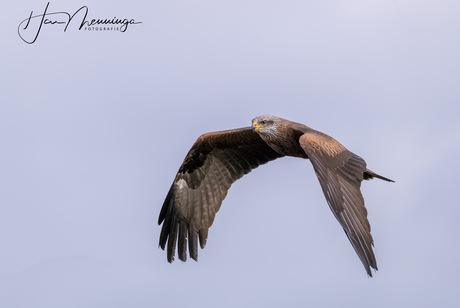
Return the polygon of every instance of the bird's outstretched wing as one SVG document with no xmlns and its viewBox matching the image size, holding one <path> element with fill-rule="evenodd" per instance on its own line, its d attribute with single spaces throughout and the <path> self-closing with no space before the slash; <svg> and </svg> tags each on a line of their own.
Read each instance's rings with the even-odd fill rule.
<svg viewBox="0 0 460 308">
<path fill-rule="evenodd" d="M 365 161 L 360 157 L 349 151 L 342 145 L 334 139 L 326 135 L 319 132 L 313 132 L 302 135 L 299 140 L 301 146 L 307 154 L 312 163 L 329 206 L 337 219 L 341 224 L 351 243 L 362 262 L 369 276 L 372 276 L 370 268 L 377 270 L 376 260 L 372 249 L 373 241 L 370 231 L 370 225 L 367 218 L 367 211 L 364 204 L 364 200 L 360 190 L 361 183 L 363 179 L 363 174 L 367 170 Z"/>
<path fill-rule="evenodd" d="M 167 244 L 167 258 L 169 262 L 173 262 L 177 243 L 179 260 L 185 261 L 187 257 L 187 239 L 189 248 L 190 257 L 196 260 L 198 256 L 197 245 L 197 237 L 199 238 L 201 249 L 205 246 L 209 229 L 232 183 L 260 165 L 282 156 L 273 150 L 263 141 L 260 136 L 249 127 L 238 129 L 208 133 L 199 137 L 188 153 L 178 172 L 163 204 L 159 217 L 158 223 L 163 224 L 160 236 L 159 245 L 164 250 Z"/>
</svg>

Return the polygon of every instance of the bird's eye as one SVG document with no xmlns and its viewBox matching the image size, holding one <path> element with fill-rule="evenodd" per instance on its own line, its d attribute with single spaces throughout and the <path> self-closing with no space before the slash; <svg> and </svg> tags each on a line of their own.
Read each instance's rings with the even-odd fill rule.
<svg viewBox="0 0 460 308">
<path fill-rule="evenodd" d="M 267 121 L 264 120 L 260 121 L 261 126 L 262 125 L 265 125 L 267 123 L 265 122 Z"/>
</svg>

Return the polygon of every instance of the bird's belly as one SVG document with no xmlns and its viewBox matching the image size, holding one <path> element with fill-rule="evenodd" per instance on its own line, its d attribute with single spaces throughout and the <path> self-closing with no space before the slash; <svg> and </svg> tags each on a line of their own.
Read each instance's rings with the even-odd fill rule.
<svg viewBox="0 0 460 308">
<path fill-rule="evenodd" d="M 288 156 L 303 158 L 307 159 L 308 157 L 304 150 L 302 149 L 298 143 L 291 142 L 289 143 L 283 143 L 273 142 L 269 144 L 275 151 L 283 155 Z"/>
</svg>

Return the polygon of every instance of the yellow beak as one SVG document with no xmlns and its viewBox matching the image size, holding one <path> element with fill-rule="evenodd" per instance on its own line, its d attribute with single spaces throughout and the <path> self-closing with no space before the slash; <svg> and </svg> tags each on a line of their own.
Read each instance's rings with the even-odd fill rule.
<svg viewBox="0 0 460 308">
<path fill-rule="evenodd" d="M 257 124 L 257 122 L 254 122 L 252 123 L 254 131 L 255 130 L 257 130 L 264 127 L 262 126 Z"/>
</svg>

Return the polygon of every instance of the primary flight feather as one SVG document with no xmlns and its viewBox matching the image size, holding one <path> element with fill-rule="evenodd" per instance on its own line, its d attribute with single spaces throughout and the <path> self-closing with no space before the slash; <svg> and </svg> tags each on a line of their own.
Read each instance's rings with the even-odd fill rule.
<svg viewBox="0 0 460 308">
<path fill-rule="evenodd" d="M 375 177 L 390 182 L 394 182 L 367 169 L 365 161 L 331 137 L 307 126 L 270 115 L 262 115 L 253 119 L 251 127 L 215 132 L 204 134 L 197 139 L 185 158 L 166 197 L 160 213 L 158 223 L 163 223 L 160 236 L 159 244 L 162 249 L 167 249 L 167 260 L 173 262 L 177 245 L 179 259 L 185 261 L 187 257 L 187 243 L 190 257 L 197 261 L 199 241 L 201 249 L 205 247 L 208 231 L 232 183 L 260 165 L 281 157 L 290 156 L 310 159 L 329 206 L 343 228 L 366 270 L 368 275 L 372 277 L 371 268 L 377 270 L 377 263 L 372 249 L 373 243 L 363 197 L 360 191 L 361 182 Z"/>
</svg>

